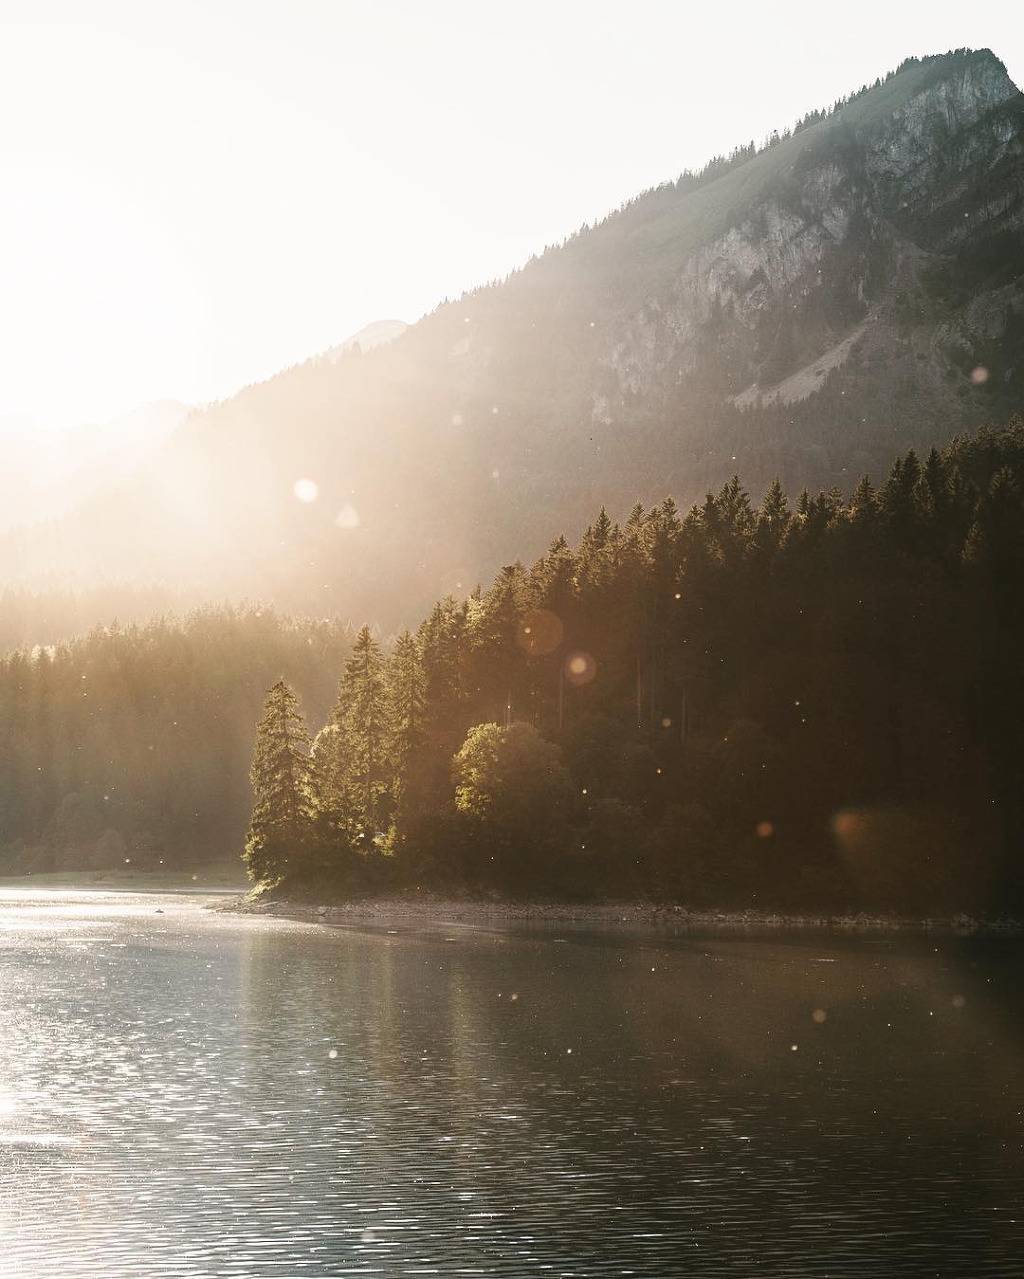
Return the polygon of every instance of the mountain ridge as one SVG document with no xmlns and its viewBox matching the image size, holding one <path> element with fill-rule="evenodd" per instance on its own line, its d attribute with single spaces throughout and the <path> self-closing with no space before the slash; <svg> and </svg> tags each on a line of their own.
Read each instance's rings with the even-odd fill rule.
<svg viewBox="0 0 1024 1279">
<path fill-rule="evenodd" d="M 213 595 L 247 594 L 304 612 L 335 612 L 397 625 L 441 593 L 464 593 L 513 554 L 534 555 L 552 526 L 571 532 L 602 502 L 617 512 L 637 495 L 691 501 L 738 469 L 759 489 L 777 475 L 788 488 L 834 483 L 850 488 L 862 472 L 881 472 L 897 450 L 943 442 L 960 430 L 1007 417 L 1024 402 L 1024 99 L 991 51 L 959 51 L 915 61 L 752 152 L 749 147 L 639 197 L 507 277 L 441 306 L 383 346 L 312 359 L 191 416 L 164 451 L 157 473 L 29 547 L 26 567 L 56 564 L 73 577 L 119 561 L 126 576 L 192 582 Z M 300 476 L 317 482 L 318 501 L 300 506 L 291 494 Z"/>
</svg>

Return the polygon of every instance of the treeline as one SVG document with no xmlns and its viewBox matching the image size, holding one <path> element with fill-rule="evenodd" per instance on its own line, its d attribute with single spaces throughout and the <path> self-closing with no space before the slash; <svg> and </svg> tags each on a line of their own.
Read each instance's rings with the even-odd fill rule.
<svg viewBox="0 0 1024 1279">
<path fill-rule="evenodd" d="M 282 672 L 301 692 L 312 713 L 326 716 L 333 698 L 334 672 L 350 650 L 351 636 L 340 622 L 293 622 L 262 608 L 201 610 L 182 620 L 159 620 L 143 626 L 102 628 L 58 646 L 16 652 L 0 661 L 0 864 L 8 871 L 108 867 L 129 858 L 134 865 L 171 867 L 235 856 L 251 805 L 248 775 L 253 724 L 268 683 Z"/>
<path fill-rule="evenodd" d="M 682 517 L 670 501 L 614 524 L 603 511 L 575 548 L 560 537 L 534 566 L 507 566 L 486 593 L 439 602 L 415 634 L 404 633 L 386 655 L 364 629 L 344 667 L 333 711 L 312 741 L 287 681 L 270 690 L 251 768 L 256 797 L 246 854 L 252 878 L 293 891 L 351 891 L 414 886 L 523 894 L 664 898 L 693 904 L 1008 911 L 1024 905 L 1024 426 L 1019 424 L 959 441 L 921 463 L 912 452 L 898 459 L 878 492 L 866 478 L 848 499 L 834 489 L 790 501 L 776 483 L 755 508 L 736 478 Z"/>
<path fill-rule="evenodd" d="M 925 88 L 958 64 L 963 65 L 975 57 L 977 51 L 962 46 L 945 54 L 906 58 L 894 69 L 844 96 L 838 98 L 825 108 L 814 109 L 806 113 L 791 126 L 773 130 L 758 144 L 753 140 L 735 147 L 726 154 L 717 154 L 697 169 L 684 169 L 677 178 L 649 188 L 619 206 L 608 217 L 616 218 L 656 196 L 669 192 L 687 192 L 699 189 L 782 142 L 823 121 L 834 119 L 847 107 L 886 85 L 907 70 L 916 67 L 926 68 L 926 77 L 919 88 Z M 562 242 L 563 246 L 590 230 L 590 224 L 584 224 L 579 231 Z M 559 245 L 549 245 L 546 250 L 556 249 Z"/>
<path fill-rule="evenodd" d="M 113 583 L 80 590 L 59 587 L 37 590 L 10 588 L 0 591 L 0 653 L 43 646 L 52 646 L 108 624 L 115 618 L 125 625 L 174 612 L 181 612 L 197 603 L 165 587 Z"/>
</svg>

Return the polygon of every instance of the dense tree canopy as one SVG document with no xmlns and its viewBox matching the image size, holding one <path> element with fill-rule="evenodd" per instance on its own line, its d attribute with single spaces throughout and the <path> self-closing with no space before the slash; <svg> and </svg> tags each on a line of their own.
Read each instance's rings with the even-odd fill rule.
<svg viewBox="0 0 1024 1279">
<path fill-rule="evenodd" d="M 669 501 L 616 523 L 602 510 L 574 548 L 559 536 L 535 565 L 508 564 L 488 590 L 438 602 L 418 629 L 384 645 L 365 629 L 354 639 L 340 622 L 290 622 L 262 609 L 214 610 L 142 627 L 106 628 L 59 647 L 15 652 L 0 663 L 0 845 L 9 868 L 109 864 L 123 857 L 174 866 L 240 851 L 251 806 L 252 727 L 267 689 L 295 690 L 317 734 L 310 749 L 296 717 L 292 759 L 307 759 L 309 789 L 273 859 L 250 858 L 255 877 L 346 890 L 395 886 L 588 896 L 650 896 L 701 904 L 885 906 L 909 910 L 1022 908 L 1024 823 L 1024 426 L 959 440 L 940 454 L 899 457 L 885 483 L 788 498 L 776 483 L 755 507 L 736 478 L 683 515 Z M 257 754 L 255 831 L 284 828 Z"/>
<path fill-rule="evenodd" d="M 670 501 L 615 525 L 603 510 L 574 550 L 560 537 L 532 568 L 508 565 L 487 592 L 439 602 L 414 637 L 404 635 L 386 660 L 365 631 L 345 671 L 330 734 L 336 776 L 345 779 L 321 853 L 317 883 L 336 874 L 348 883 L 436 884 L 521 892 L 666 896 L 696 903 L 867 905 L 920 911 L 951 908 L 998 910 L 1021 904 L 1024 773 L 1024 492 L 1024 428 L 961 440 L 922 463 L 911 453 L 897 460 L 880 491 L 864 480 L 847 500 L 835 489 L 789 501 L 776 483 L 755 508 L 736 478 L 682 517 Z"/>
<path fill-rule="evenodd" d="M 503 728 L 493 722 L 472 727 L 453 761 L 456 812 L 465 820 L 468 845 L 476 850 L 481 864 L 464 866 L 462 870 L 505 887 L 529 889 L 539 882 L 551 882 L 551 863 L 557 860 L 568 838 L 567 822 L 572 802 L 572 783 L 556 745 L 544 739 L 533 725 L 520 721 Z"/>
</svg>

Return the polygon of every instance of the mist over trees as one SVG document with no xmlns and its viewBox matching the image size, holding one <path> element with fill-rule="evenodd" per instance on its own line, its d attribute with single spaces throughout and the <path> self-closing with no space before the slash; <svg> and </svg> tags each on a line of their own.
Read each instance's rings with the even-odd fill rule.
<svg viewBox="0 0 1024 1279">
<path fill-rule="evenodd" d="M 175 867 L 237 856 L 251 807 L 249 776 L 253 728 L 267 684 L 282 676 L 298 689 L 309 712 L 325 717 L 334 694 L 335 673 L 349 651 L 352 636 L 340 622 L 293 621 L 261 608 L 201 610 L 182 620 L 166 619 L 139 626 L 101 628 L 59 646 L 16 652 L 0 661 L 0 864 L 13 871 L 108 867 L 128 857 L 134 865 Z"/>
<path fill-rule="evenodd" d="M 146 622 L 156 617 L 182 613 L 208 602 L 198 597 L 189 597 L 167 587 L 158 585 L 140 586 L 119 582 L 106 585 L 94 585 L 86 589 L 6 589 L 0 592 L 0 654 L 16 649 L 55 646 L 95 629 L 108 626 L 114 618 L 123 626 Z"/>
<path fill-rule="evenodd" d="M 360 891 L 385 887 L 672 899 L 696 905 L 879 907 L 912 911 L 1017 909 L 1024 898 L 1024 672 L 1019 657 L 1024 639 L 1024 425 L 1019 423 L 958 442 L 922 461 L 912 452 L 899 458 L 878 491 L 866 478 L 847 499 L 835 489 L 789 499 L 775 483 L 756 508 L 735 477 L 682 516 L 670 500 L 615 524 L 603 510 L 575 548 L 559 537 L 533 566 L 508 565 L 485 593 L 441 600 L 418 629 L 384 652 L 367 629 L 360 634 L 342 674 L 336 705 L 307 758 L 313 804 L 299 837 L 261 875 L 290 891 Z M 257 766 L 255 833 L 275 802 Z M 257 761 L 268 757 L 277 685 L 257 740 Z M 296 780 L 289 811 L 300 812 L 307 781 Z"/>
</svg>

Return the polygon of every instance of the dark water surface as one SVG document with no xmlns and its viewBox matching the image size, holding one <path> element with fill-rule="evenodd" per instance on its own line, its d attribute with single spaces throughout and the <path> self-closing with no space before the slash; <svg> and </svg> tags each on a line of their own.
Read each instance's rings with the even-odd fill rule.
<svg viewBox="0 0 1024 1279">
<path fill-rule="evenodd" d="M 1020 944 L 945 939 L 717 938 L 467 930 L 345 931 L 211 913 L 186 896 L 19 893 L 0 892 L 0 1275 L 108 1277 L 430 1275 L 563 1276 L 1024 1276 L 1022 953 Z"/>
</svg>

